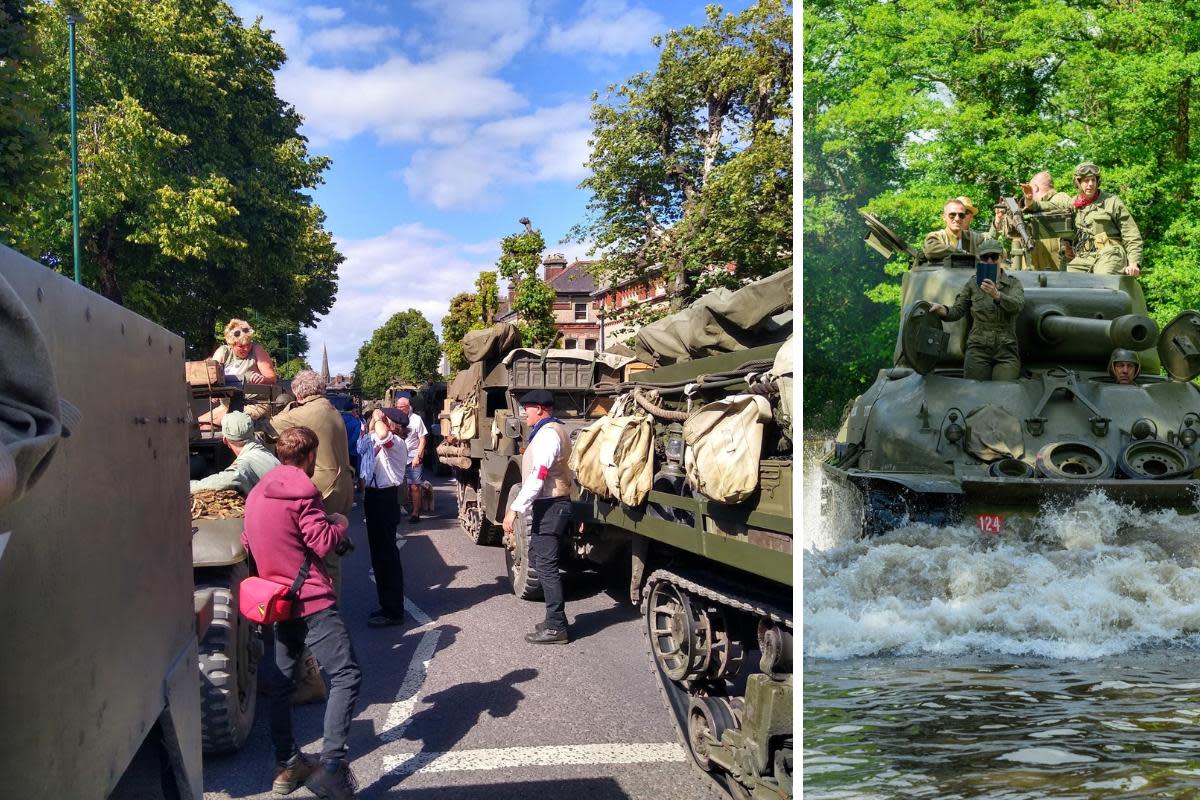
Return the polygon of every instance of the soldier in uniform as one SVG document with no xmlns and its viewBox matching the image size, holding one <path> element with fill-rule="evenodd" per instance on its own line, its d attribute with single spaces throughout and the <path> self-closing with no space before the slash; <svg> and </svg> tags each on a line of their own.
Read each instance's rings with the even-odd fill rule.
<svg viewBox="0 0 1200 800">
<path fill-rule="evenodd" d="M 1003 248 L 999 241 L 990 238 L 980 243 L 978 257 L 981 262 L 999 264 L 998 282 L 985 280 L 978 286 L 973 274 L 950 308 L 938 303 L 931 304 L 931 312 L 952 323 L 970 312 L 972 320 L 964 361 L 964 378 L 978 380 L 1017 380 L 1020 370 L 1020 359 L 1015 330 L 1015 321 L 1024 304 L 1023 288 L 1017 280 L 1006 273 L 1003 267 Z"/>
<path fill-rule="evenodd" d="M 1126 385 L 1133 384 L 1140 373 L 1140 362 L 1136 353 L 1130 350 L 1122 348 L 1117 348 L 1111 354 L 1108 371 L 1117 384 Z"/>
<path fill-rule="evenodd" d="M 1077 167 L 1074 174 L 1075 184 L 1079 191 L 1075 198 L 1065 202 L 1058 196 L 1043 200 L 1035 198 L 1031 186 L 1022 186 L 1026 208 L 1031 211 L 1075 210 L 1075 229 L 1074 256 L 1068 264 L 1068 270 L 1109 274 L 1139 275 L 1142 250 L 1142 238 L 1137 225 L 1122 200 L 1117 196 L 1100 191 L 1101 176 L 1099 167 L 1091 162 L 1084 162 Z"/>
<path fill-rule="evenodd" d="M 520 400 L 530 432 L 528 444 L 522 456 L 522 480 L 521 489 L 503 520 L 503 530 L 511 535 L 517 515 L 532 511 L 529 526 L 529 558 L 541 582 L 546 610 L 545 617 L 525 639 L 533 644 L 566 644 L 569 640 L 558 558 L 560 542 L 569 522 L 571 508 L 570 495 L 571 472 L 567 465 L 572 447 L 563 425 L 554 415 L 554 397 L 549 391 L 539 389 L 525 393 Z"/>
<path fill-rule="evenodd" d="M 969 229 L 971 213 L 960 199 L 954 198 L 944 204 L 942 217 L 945 224 L 944 228 L 931 232 L 924 237 L 923 250 L 926 260 L 937 261 L 945 258 L 953 253 L 965 253 L 976 254 L 980 243 L 987 237 L 985 235 Z"/>
<path fill-rule="evenodd" d="M 1033 271 L 1063 271 L 1063 241 L 1058 238 L 1035 240 L 1032 252 L 1027 253 L 1021 240 L 1011 228 L 1011 224 L 1006 217 L 1003 204 L 996 208 L 996 216 L 993 222 L 993 230 L 998 234 L 1002 234 L 1012 241 L 1012 263 L 1014 270 Z M 1068 194 L 1054 190 L 1052 175 L 1047 171 L 1041 171 L 1031 178 L 1028 185 L 1034 199 L 1048 205 L 1069 206 L 1071 199 Z"/>
</svg>

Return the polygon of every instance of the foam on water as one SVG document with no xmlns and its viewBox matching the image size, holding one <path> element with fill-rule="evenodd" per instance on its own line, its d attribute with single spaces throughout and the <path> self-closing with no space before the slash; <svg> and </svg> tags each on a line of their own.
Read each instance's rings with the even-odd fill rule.
<svg viewBox="0 0 1200 800">
<path fill-rule="evenodd" d="M 985 536 L 969 525 L 942 527 L 914 524 L 870 540 L 859 540 L 843 521 L 820 518 L 819 471 L 809 462 L 805 477 L 804 648 L 807 657 L 838 659 L 883 654 L 895 655 L 997 653 L 1071 659 L 1094 659 L 1161 644 L 1200 645 L 1200 518 L 1165 511 L 1147 514 L 1094 493 L 1068 505 L 1043 509 L 1033 533 L 1024 539 L 1011 534 Z"/>
</svg>

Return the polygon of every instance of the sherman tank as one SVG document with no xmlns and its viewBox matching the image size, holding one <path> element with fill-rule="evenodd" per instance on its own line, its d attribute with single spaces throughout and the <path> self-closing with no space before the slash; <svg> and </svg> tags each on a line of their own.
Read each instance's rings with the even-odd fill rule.
<svg viewBox="0 0 1200 800">
<path fill-rule="evenodd" d="M 976 269 L 973 256 L 956 254 L 943 261 L 925 263 L 916 258 L 902 280 L 902 318 L 892 366 L 880 370 L 873 385 L 850 404 L 831 451 L 822 461 L 827 513 L 852 516 L 864 535 L 875 535 L 915 521 L 938 525 L 974 522 L 985 534 L 1029 531 L 1041 509 L 1100 490 L 1116 502 L 1195 513 L 1198 481 L 1193 475 L 1200 461 L 1200 391 L 1190 382 L 1200 371 L 1200 313 L 1186 310 L 1161 330 L 1149 314 L 1137 278 L 1054 271 L 1010 272 L 1024 288 L 1024 305 L 1016 322 L 1022 369 L 1017 380 L 981 381 L 963 378 L 963 363 L 970 318 L 947 324 L 929 311 L 932 302 L 950 305 Z M 1133 383 L 1121 384 L 1109 373 L 1109 358 L 1117 347 L 1136 352 L 1141 370 Z M 869 241 L 884 253 L 906 249 L 894 235 L 872 217 Z"/>
<path fill-rule="evenodd" d="M 792 669 L 793 526 L 792 521 L 792 273 L 790 269 L 736 291 L 717 290 L 684 311 L 641 329 L 636 344 L 637 359 L 652 368 L 635 371 L 616 387 L 607 414 L 576 436 L 573 464 L 579 486 L 577 504 L 585 536 L 626 545 L 631 554 L 630 598 L 642 608 L 650 660 L 678 731 L 698 767 L 733 798 L 791 798 L 793 790 Z"/>
</svg>

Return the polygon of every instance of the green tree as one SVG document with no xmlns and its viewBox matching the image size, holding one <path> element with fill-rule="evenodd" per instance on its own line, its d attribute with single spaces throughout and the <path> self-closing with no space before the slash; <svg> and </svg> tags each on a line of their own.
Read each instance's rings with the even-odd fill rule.
<svg viewBox="0 0 1200 800">
<path fill-rule="evenodd" d="M 614 281 L 645 277 L 661 269 L 672 287 L 672 307 L 681 307 L 727 276 L 723 271 L 709 268 L 736 261 L 739 277 L 762 277 L 791 264 L 793 228 L 792 188 L 793 56 L 791 3 L 786 0 L 761 0 L 740 14 L 723 14 L 720 6 L 707 6 L 708 23 L 701 27 L 688 26 L 653 40 L 662 51 L 656 71 L 637 74 L 620 85 L 608 87 L 604 103 L 593 97 L 590 176 L 580 184 L 592 193 L 586 221 L 572 229 L 572 237 L 592 240 L 604 253 L 595 270 L 599 278 Z"/>
<path fill-rule="evenodd" d="M 493 324 L 495 316 L 499 306 L 499 291 L 496 273 L 492 271 L 481 271 L 475 283 L 477 308 L 477 316 L 483 328 Z"/>
<path fill-rule="evenodd" d="M 474 293 L 459 293 L 451 299 L 448 312 L 442 319 L 442 341 L 451 374 L 469 366 L 462 349 L 462 339 L 467 333 L 480 327 L 478 298 Z"/>
<path fill-rule="evenodd" d="M 285 61 L 284 51 L 258 23 L 246 28 L 226 3 L 177 0 L 76 0 L 27 6 L 35 51 L 43 56 L 28 64 L 30 85 L 47 101 L 46 121 L 54 151 L 37 186 L 21 197 L 20 209 L 0 216 L 0 235 L 57 270 L 71 270 L 66 39 L 65 11 L 72 10 L 86 19 L 78 28 L 81 225 L 84 281 L 106 296 L 184 334 L 193 355 L 201 354 L 216 323 L 249 306 L 261 314 L 310 325 L 331 307 L 336 290 L 336 268 L 342 260 L 324 226 L 324 215 L 307 194 L 320 183 L 329 159 L 309 156 L 296 111 L 275 95 L 274 73 Z"/>
<path fill-rule="evenodd" d="M 28 25 L 32 3 L 27 0 L 0 0 L 0 238 L 7 239 L 11 222 L 21 211 L 46 170 L 50 144 L 43 120 L 48 110 L 45 96 L 36 90 L 33 65 L 41 58 Z"/>
<path fill-rule="evenodd" d="M 553 304 L 556 296 L 554 290 L 538 276 L 542 252 L 546 245 L 540 231 L 533 229 L 527 219 L 522 219 L 527 231 L 505 237 L 501 244 L 501 254 L 497 262 L 498 272 L 510 282 L 510 309 L 518 314 L 517 328 L 521 331 L 522 343 L 528 347 L 551 347 L 557 338 L 557 331 L 553 314 Z"/>
<path fill-rule="evenodd" d="M 427 379 L 438 377 L 437 369 L 441 354 L 441 346 L 436 337 L 433 327 L 418 310 L 411 309 L 395 314 L 382 326 L 375 330 L 370 340 L 360 347 L 354 370 L 354 388 L 365 397 L 379 398 L 393 381 L 403 381 L 419 385 Z"/>
</svg>

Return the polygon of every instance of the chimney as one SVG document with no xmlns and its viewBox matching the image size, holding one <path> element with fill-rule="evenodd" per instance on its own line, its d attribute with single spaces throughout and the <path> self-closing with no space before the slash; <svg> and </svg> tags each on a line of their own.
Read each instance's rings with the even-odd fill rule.
<svg viewBox="0 0 1200 800">
<path fill-rule="evenodd" d="M 543 262 L 545 269 L 545 279 L 547 283 L 550 283 L 567 269 L 567 262 L 565 256 L 560 253 L 548 254 Z"/>
</svg>

